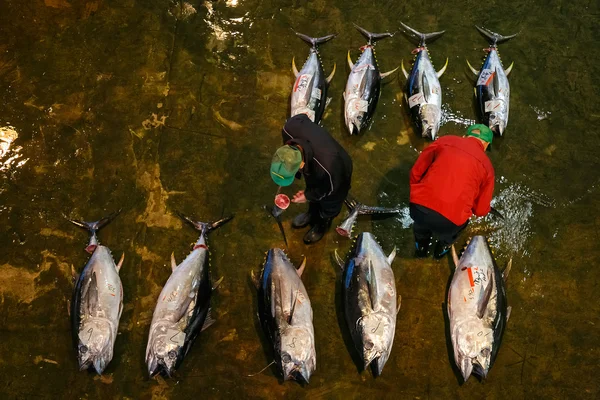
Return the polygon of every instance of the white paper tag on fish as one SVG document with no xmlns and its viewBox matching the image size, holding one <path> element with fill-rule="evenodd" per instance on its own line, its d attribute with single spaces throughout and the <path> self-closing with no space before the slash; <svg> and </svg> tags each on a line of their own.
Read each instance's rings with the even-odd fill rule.
<svg viewBox="0 0 600 400">
<path fill-rule="evenodd" d="M 176 345 L 181 346 L 184 344 L 186 335 L 184 332 L 178 330 L 170 329 L 168 329 L 166 334 L 166 338 L 168 342 Z"/>
<path fill-rule="evenodd" d="M 314 88 L 313 89 L 311 95 L 312 98 L 319 99 L 321 98 L 322 90 L 316 87 Z"/>
<path fill-rule="evenodd" d="M 306 114 L 310 120 L 314 122 L 315 118 L 315 111 L 308 108 L 301 108 L 297 110 L 295 115 L 304 114 Z"/>
<path fill-rule="evenodd" d="M 368 108 L 368 101 L 359 99 L 355 101 L 353 105 L 355 110 L 359 112 L 367 112 Z"/>
<path fill-rule="evenodd" d="M 495 112 L 502 111 L 503 109 L 502 105 L 502 100 L 495 100 L 485 101 L 485 112 Z"/>
<path fill-rule="evenodd" d="M 480 74 L 477 82 L 477 86 L 482 85 L 488 85 L 488 82 L 492 76 L 494 72 L 493 70 L 489 69 L 483 69 Z"/>
<path fill-rule="evenodd" d="M 422 93 L 418 93 L 408 98 L 408 102 L 409 108 L 411 108 L 417 105 L 419 105 L 425 102 L 425 99 Z"/>
<path fill-rule="evenodd" d="M 294 92 L 306 90 L 310 81 L 312 77 L 312 75 L 308 74 L 304 74 L 302 75 L 301 75 L 297 78 L 296 83 L 293 90 Z"/>
</svg>

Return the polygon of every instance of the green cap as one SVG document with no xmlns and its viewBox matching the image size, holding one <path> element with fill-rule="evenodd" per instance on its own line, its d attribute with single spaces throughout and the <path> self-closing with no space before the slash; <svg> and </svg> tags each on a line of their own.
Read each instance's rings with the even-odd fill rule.
<svg viewBox="0 0 600 400">
<path fill-rule="evenodd" d="M 493 137 L 493 133 L 491 129 L 487 126 L 483 124 L 473 124 L 467 128 L 467 136 L 472 136 L 480 139 L 490 144 L 492 143 Z"/>
<path fill-rule="evenodd" d="M 302 154 L 300 150 L 292 146 L 286 145 L 277 149 L 273 157 L 270 170 L 271 177 L 276 184 L 280 186 L 290 186 L 294 180 L 296 174 L 300 168 L 302 161 Z"/>
</svg>

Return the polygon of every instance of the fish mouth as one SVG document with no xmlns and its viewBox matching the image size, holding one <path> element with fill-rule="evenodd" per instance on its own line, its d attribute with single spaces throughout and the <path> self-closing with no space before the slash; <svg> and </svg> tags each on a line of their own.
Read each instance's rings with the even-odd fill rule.
<svg viewBox="0 0 600 400">
<path fill-rule="evenodd" d="M 369 366 L 373 368 L 373 372 L 378 374 L 379 375 L 383 367 L 382 365 L 380 369 L 379 367 L 379 361 L 381 356 L 381 352 L 377 351 L 376 351 L 365 355 L 364 360 L 364 370 L 366 370 Z"/>
<path fill-rule="evenodd" d="M 294 380 L 301 383 L 305 383 L 308 384 L 310 379 L 311 374 L 309 370 L 305 367 L 297 364 L 294 368 L 290 370 L 288 374 L 286 375 L 285 380 Z"/>
<path fill-rule="evenodd" d="M 497 124 L 490 127 L 490 128 L 495 135 L 502 136 L 503 134 L 504 129 L 502 128 L 500 124 Z"/>
</svg>

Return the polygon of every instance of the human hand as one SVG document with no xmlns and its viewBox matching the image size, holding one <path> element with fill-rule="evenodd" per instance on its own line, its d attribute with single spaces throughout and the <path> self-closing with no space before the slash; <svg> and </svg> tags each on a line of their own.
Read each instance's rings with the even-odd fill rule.
<svg viewBox="0 0 600 400">
<path fill-rule="evenodd" d="M 298 191 L 293 197 L 291 201 L 294 203 L 306 203 L 307 201 L 306 196 L 305 198 L 304 191 L 302 190 L 300 191 Z"/>
</svg>

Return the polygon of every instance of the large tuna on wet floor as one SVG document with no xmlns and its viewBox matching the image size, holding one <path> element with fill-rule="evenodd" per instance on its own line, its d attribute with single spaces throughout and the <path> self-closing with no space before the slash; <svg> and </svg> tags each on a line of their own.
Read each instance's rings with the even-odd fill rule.
<svg viewBox="0 0 600 400">
<path fill-rule="evenodd" d="M 483 63 L 480 71 L 478 71 L 467 62 L 471 70 L 477 77 L 476 85 L 474 89 L 479 111 L 484 124 L 488 125 L 493 132 L 498 135 L 502 135 L 508 123 L 510 96 L 510 86 L 508 80 L 508 76 L 513 68 L 514 63 L 504 70 L 498 51 L 497 45 L 507 41 L 517 35 L 503 36 L 480 27 L 476 27 L 481 34 L 489 41 L 490 47 L 485 50 L 488 54 Z"/>
<path fill-rule="evenodd" d="M 363 368 L 367 369 L 370 364 L 375 377 L 380 375 L 392 349 L 396 323 L 396 317 L 400 307 L 400 297 L 396 294 L 395 280 L 391 265 L 395 255 L 395 249 L 387 257 L 371 233 L 365 232 L 359 235 L 357 239 L 349 259 L 344 266 L 342 261 L 336 253 L 337 262 L 343 267 L 342 286 L 345 316 L 354 344 L 364 361 Z"/>
<path fill-rule="evenodd" d="M 268 251 L 260 278 L 256 283 L 258 288 L 258 315 L 264 331 L 274 349 L 275 360 L 285 380 L 295 380 L 308 383 L 310 378 L 316 367 L 316 358 L 313 323 L 313 314 L 310 301 L 305 288 L 300 278 L 304 269 L 306 259 L 297 271 L 282 249 L 275 248 Z"/>
<path fill-rule="evenodd" d="M 294 58 L 292 61 L 292 66 L 294 74 L 296 78 L 292 91 L 291 98 L 291 116 L 302 114 L 306 114 L 314 123 L 319 123 L 323 115 L 327 101 L 327 92 L 329 84 L 333 78 L 336 68 L 334 63 L 333 72 L 326 79 L 317 48 L 318 44 L 322 44 L 332 39 L 336 35 L 330 35 L 319 38 L 313 38 L 300 33 L 295 34 L 312 46 L 308 57 L 301 70 L 297 70 Z"/>
<path fill-rule="evenodd" d="M 209 252 L 206 242 L 206 237 L 209 232 L 229 221 L 232 217 L 227 218 L 211 223 L 196 222 L 181 216 L 199 231 L 200 235 L 192 251 L 181 264 L 177 265 L 173 253 L 171 257 L 172 273 L 162 290 L 158 298 L 150 328 L 146 352 L 146 362 L 150 377 L 162 371 L 169 376 L 179 367 L 198 334 L 214 322 L 210 315 L 210 300 L 213 289 L 209 272 Z"/>
<path fill-rule="evenodd" d="M 362 47 L 362 53 L 357 62 L 353 64 L 350 57 L 350 53 L 348 51 L 348 63 L 351 70 L 343 96 L 345 101 L 345 123 L 350 134 L 357 134 L 368 125 L 374 113 L 380 95 L 381 85 L 381 80 L 387 76 L 395 72 L 398 68 L 385 73 L 380 73 L 378 67 L 374 50 L 375 42 L 381 39 L 393 36 L 391 33 L 371 33 L 362 28 L 355 25 L 356 29 L 368 40 L 368 44 Z"/>
<path fill-rule="evenodd" d="M 80 227 L 89 230 L 91 237 L 86 251 L 93 254 L 76 281 L 70 308 L 73 342 L 77 351 L 80 370 L 92 368 L 100 375 L 112 359 L 114 346 L 117 334 L 119 321 L 122 310 L 123 290 L 119 274 L 124 258 L 124 254 L 116 265 L 109 249 L 105 246 L 99 244 L 96 234 L 98 230 L 109 223 L 119 212 L 95 222 L 70 221 Z"/>
<path fill-rule="evenodd" d="M 450 325 L 450 332 L 456 364 L 460 370 L 465 381 L 473 373 L 483 378 L 486 377 L 497 356 L 511 308 L 507 306 L 505 287 L 505 281 L 510 270 L 511 261 L 502 274 L 497 267 L 489 246 L 484 236 L 475 236 L 470 242 L 459 260 L 453 247 L 452 250 L 454 261 L 456 266 L 449 289 L 447 308 Z"/>
<path fill-rule="evenodd" d="M 416 54 L 411 72 L 407 73 L 402 62 L 402 71 L 407 80 L 405 90 L 405 97 L 414 123 L 419 130 L 422 136 L 435 140 L 438 134 L 441 121 L 442 111 L 442 90 L 438 79 L 445 72 L 448 62 L 446 58 L 446 64 L 436 73 L 430 58 L 426 43 L 434 40 L 442 35 L 445 31 L 430 33 L 421 33 L 402 23 L 401 24 L 407 35 L 411 38 L 417 40 L 418 47 L 412 51 Z"/>
</svg>

